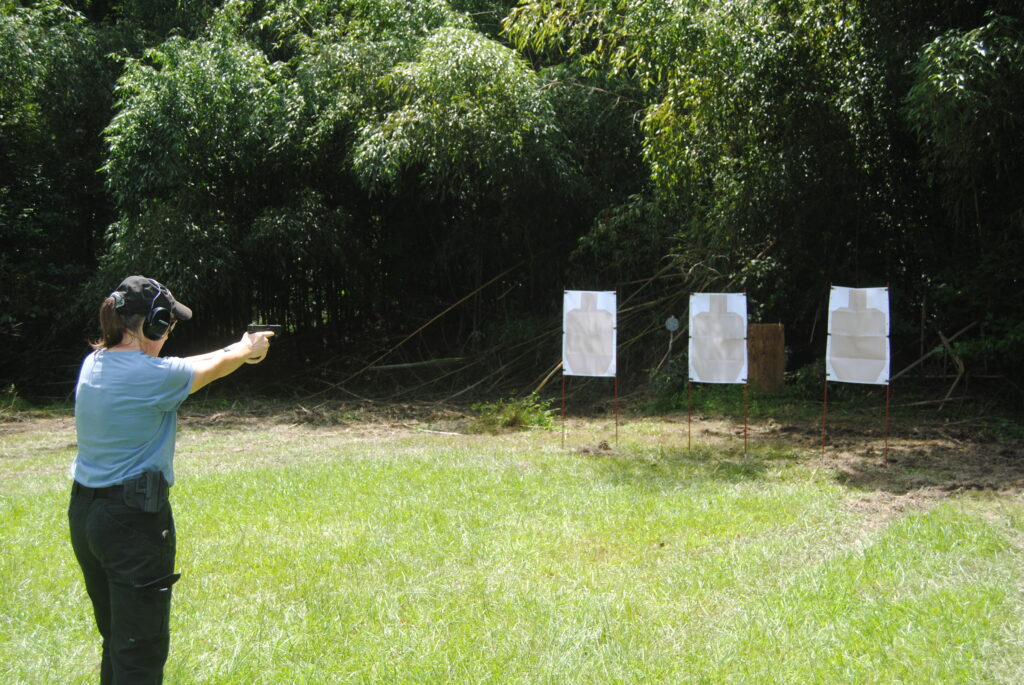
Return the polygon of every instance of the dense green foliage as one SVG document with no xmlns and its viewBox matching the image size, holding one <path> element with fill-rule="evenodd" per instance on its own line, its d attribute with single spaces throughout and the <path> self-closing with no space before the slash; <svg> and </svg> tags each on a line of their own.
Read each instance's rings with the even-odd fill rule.
<svg viewBox="0 0 1024 685">
<path fill-rule="evenodd" d="M 295 361 L 316 362 L 317 373 L 296 380 L 311 387 L 342 382 L 374 359 L 390 354 L 392 362 L 461 356 L 475 384 L 489 367 L 501 369 L 482 390 L 510 373 L 532 382 L 556 361 L 561 288 L 620 289 L 624 367 L 639 372 L 660 355 L 665 316 L 684 314 L 689 291 L 746 289 L 755 320 L 784 322 L 792 345 L 820 355 L 827 284 L 893 286 L 895 366 L 913 361 L 920 344 L 978 322 L 956 350 L 972 370 L 1020 377 L 1024 347 L 1024 310 L 1017 276 L 1024 244 L 1024 9 L 1009 0 L 919 0 L 890 4 L 833 0 L 523 0 L 229 0 L 225 2 L 3 2 L 0 9 L 0 377 L 31 393 L 65 389 L 100 297 L 130 272 L 165 281 L 199 316 L 177 333 L 172 353 L 218 344 L 252 318 L 272 319 L 288 326 Z"/>
</svg>

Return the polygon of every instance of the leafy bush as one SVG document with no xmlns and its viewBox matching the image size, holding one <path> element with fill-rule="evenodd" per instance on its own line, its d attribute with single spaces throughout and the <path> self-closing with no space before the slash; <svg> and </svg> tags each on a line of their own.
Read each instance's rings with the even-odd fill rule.
<svg viewBox="0 0 1024 685">
<path fill-rule="evenodd" d="M 15 386 L 12 384 L 0 391 L 0 419 L 6 420 L 7 418 L 26 406 L 25 402 L 18 394 Z"/>
<path fill-rule="evenodd" d="M 687 409 L 688 362 L 686 357 L 679 357 L 670 361 L 660 368 L 652 371 L 649 375 L 649 387 L 652 398 L 646 406 L 646 411 L 655 414 L 668 413 Z"/>
<path fill-rule="evenodd" d="M 504 430 L 521 430 L 531 428 L 551 429 L 554 421 L 553 412 L 550 407 L 551 400 L 541 399 L 535 392 L 524 398 L 513 398 L 503 399 L 493 402 L 475 403 L 471 408 L 480 414 L 471 425 L 470 429 L 475 432 L 488 432 L 495 433 Z"/>
</svg>

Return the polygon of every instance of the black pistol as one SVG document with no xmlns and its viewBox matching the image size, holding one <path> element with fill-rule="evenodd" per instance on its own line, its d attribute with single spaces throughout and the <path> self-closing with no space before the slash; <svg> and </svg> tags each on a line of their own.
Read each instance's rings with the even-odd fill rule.
<svg viewBox="0 0 1024 685">
<path fill-rule="evenodd" d="M 247 327 L 247 333 L 268 332 L 273 332 L 277 336 L 281 334 L 283 329 L 283 325 L 273 324 L 262 324 L 250 323 Z"/>
</svg>

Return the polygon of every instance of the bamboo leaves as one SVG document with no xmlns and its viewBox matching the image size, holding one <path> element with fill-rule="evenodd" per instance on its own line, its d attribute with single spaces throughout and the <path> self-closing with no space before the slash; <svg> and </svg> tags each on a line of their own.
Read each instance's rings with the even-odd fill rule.
<svg viewBox="0 0 1024 685">
<path fill-rule="evenodd" d="M 354 158 L 356 172 L 369 185 L 391 182 L 401 169 L 422 164 L 425 178 L 424 186 L 441 194 L 455 192 L 464 185 L 478 183 L 480 175 L 506 178 L 523 167 L 529 149 L 536 146 L 553 130 L 553 114 L 536 76 L 515 53 L 490 39 L 466 29 L 452 28 L 436 32 L 426 40 L 415 60 L 398 65 L 383 79 L 389 102 L 382 117 L 362 127 Z"/>
</svg>

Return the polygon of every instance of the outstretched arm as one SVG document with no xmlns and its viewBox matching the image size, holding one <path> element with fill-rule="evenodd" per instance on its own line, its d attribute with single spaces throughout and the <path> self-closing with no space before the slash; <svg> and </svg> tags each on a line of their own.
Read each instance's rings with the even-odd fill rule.
<svg viewBox="0 0 1024 685">
<path fill-rule="evenodd" d="M 186 358 L 192 365 L 195 373 L 190 393 L 194 393 L 213 381 L 226 376 L 238 369 L 245 363 L 257 363 L 265 358 L 269 347 L 269 337 L 273 336 L 273 332 L 260 332 L 258 333 L 245 333 L 239 341 L 220 350 Z"/>
</svg>

